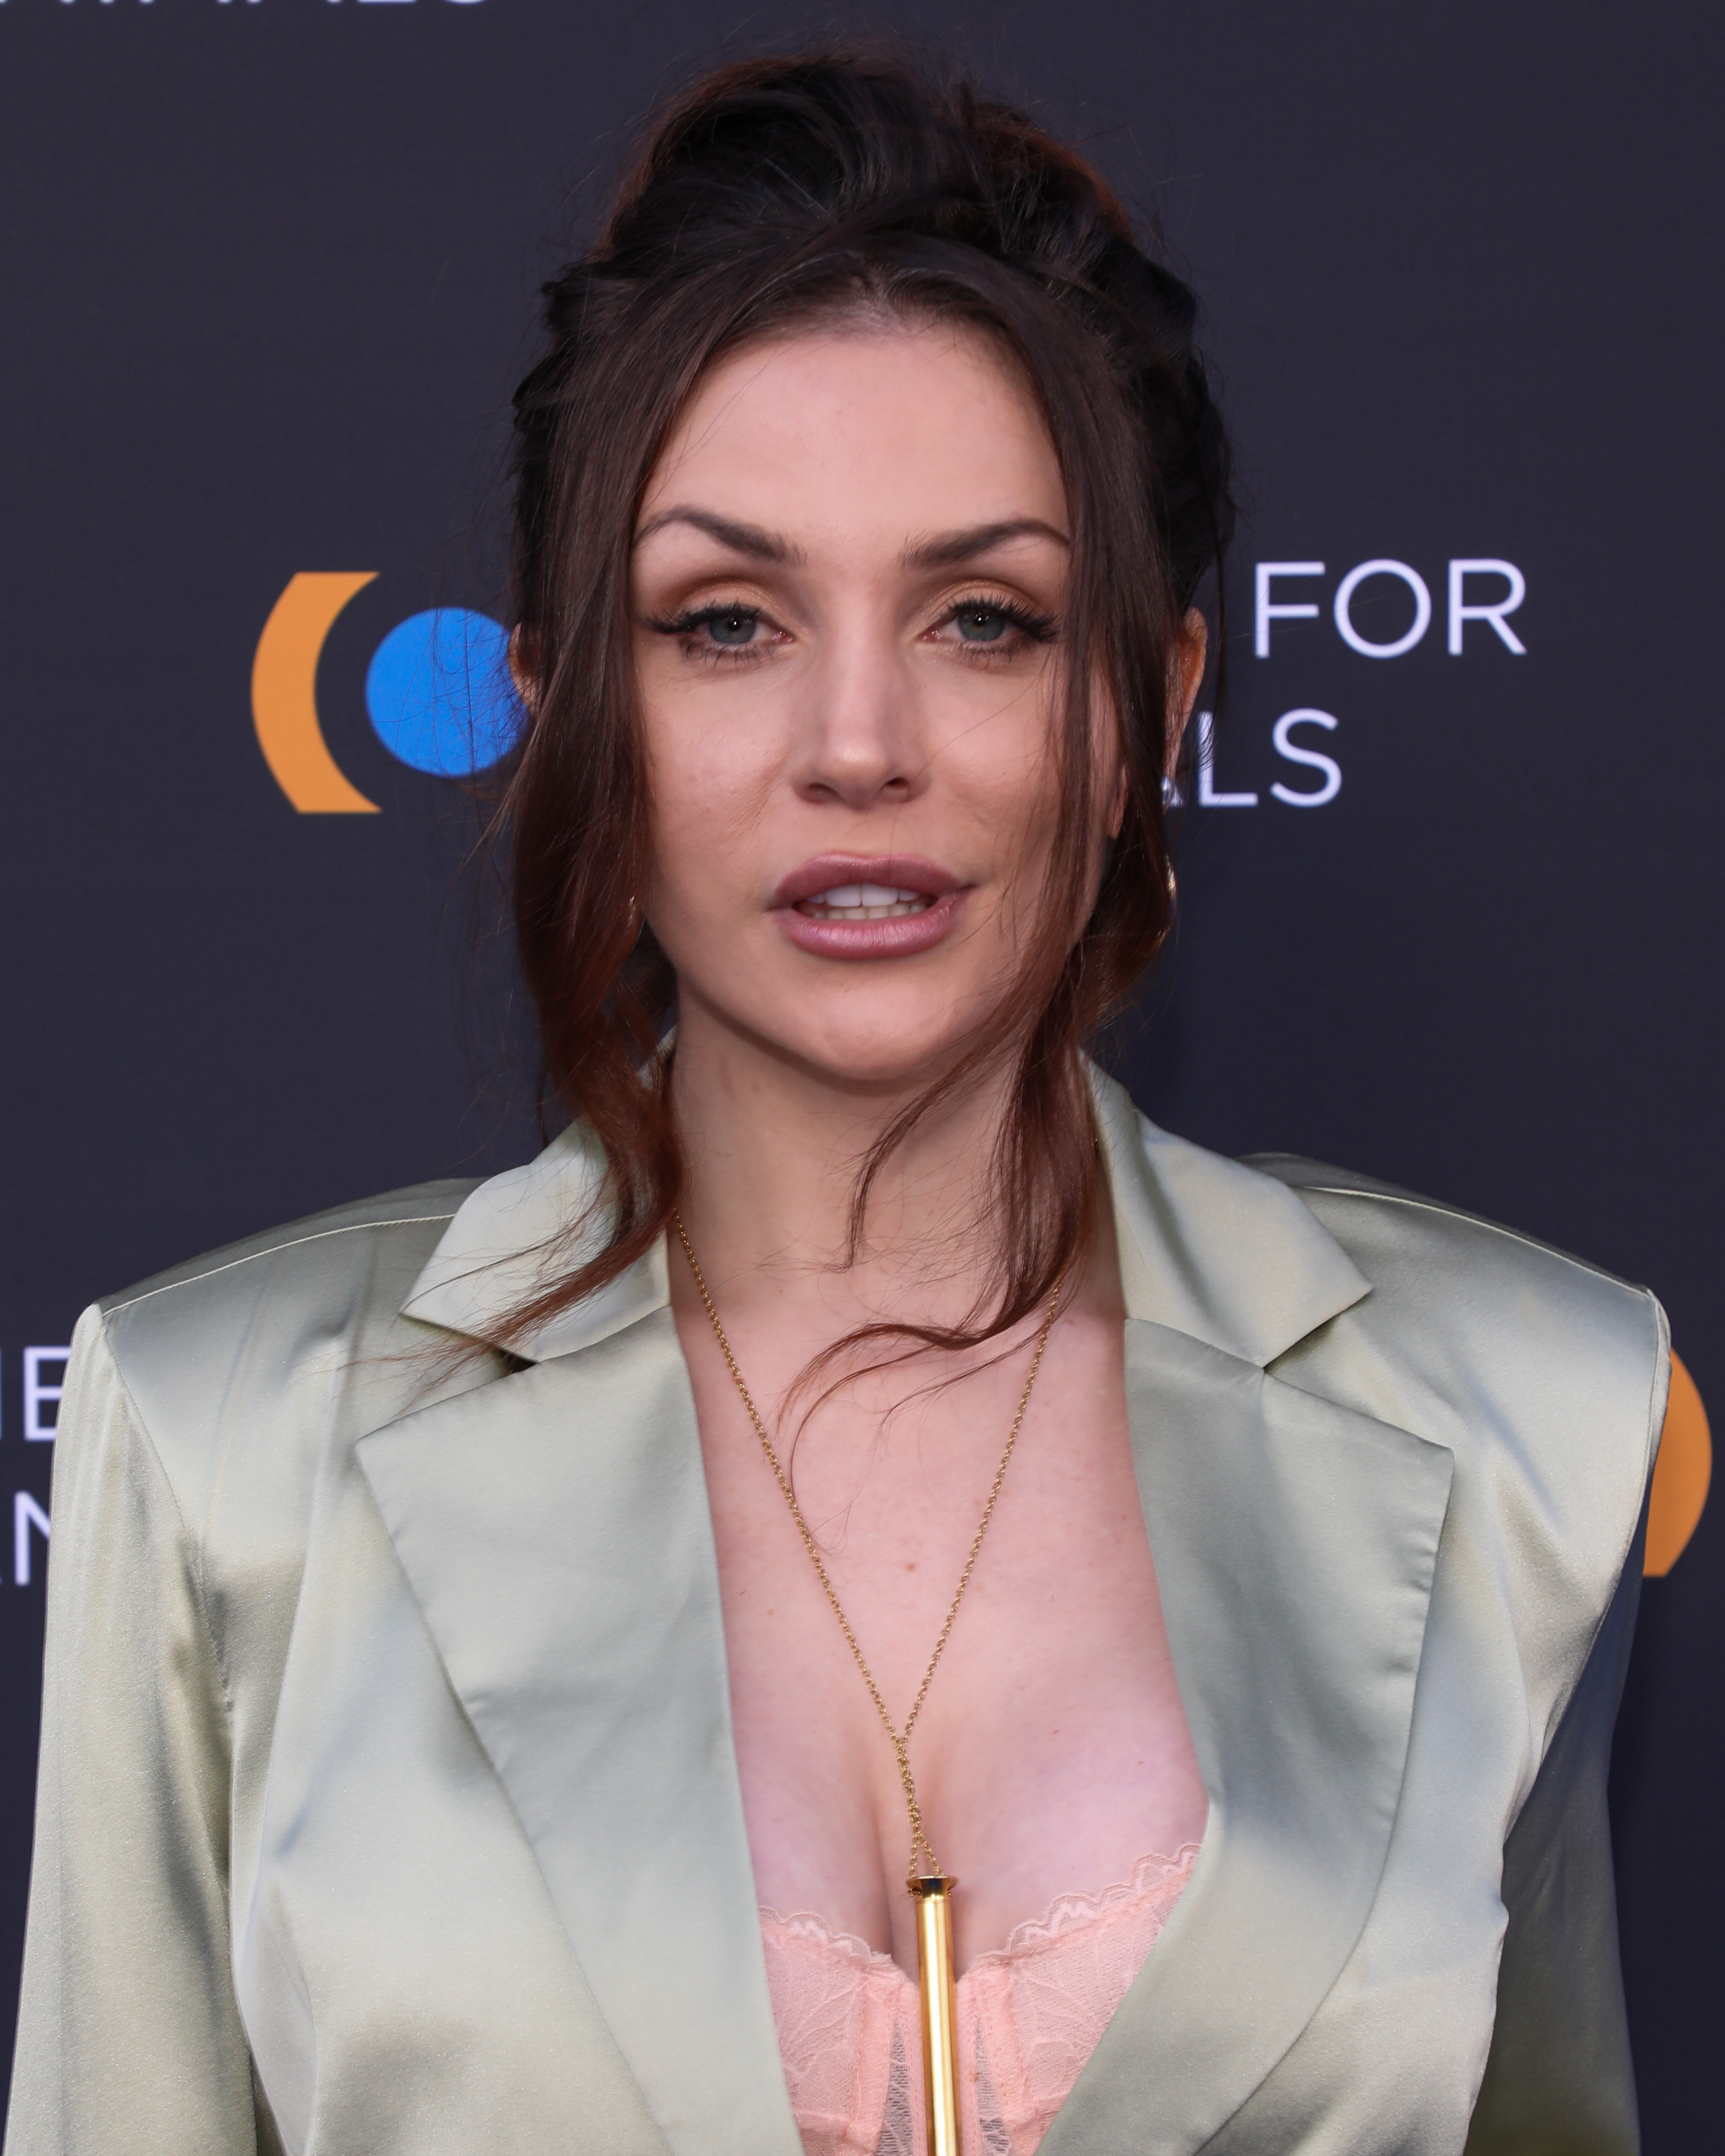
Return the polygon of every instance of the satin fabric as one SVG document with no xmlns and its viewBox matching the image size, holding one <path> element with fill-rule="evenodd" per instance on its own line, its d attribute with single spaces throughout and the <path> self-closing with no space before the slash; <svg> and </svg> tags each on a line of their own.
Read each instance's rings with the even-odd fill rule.
<svg viewBox="0 0 1725 2156">
<path fill-rule="evenodd" d="M 198 1261 L 86 1312 L 78 1328 L 58 1439 L 38 1829 L 8 2151 L 450 2156 L 799 2156 L 772 2017 L 732 1738 L 716 1568 L 691 1395 L 669 1308 L 665 1250 L 505 1357 L 486 1343 L 588 1201 L 594 1165 L 578 1128 L 526 1168 L 481 1186 L 437 1185 L 341 1209 Z M 1120 1235 L 1129 1428 L 1174 1661 L 1211 1807 L 1192 1882 L 1042 2143 L 1047 2156 L 1450 2156 L 1541 2150 L 1625 2156 L 1637 2146 L 1604 1805 L 1609 1740 L 1639 1579 L 1639 1529 L 1668 1378 L 1666 1325 L 1651 1296 L 1522 1238 L 1361 1178 L 1281 1158 L 1235 1164 L 1158 1132 L 1098 1075 L 1096 1108 Z"/>
</svg>

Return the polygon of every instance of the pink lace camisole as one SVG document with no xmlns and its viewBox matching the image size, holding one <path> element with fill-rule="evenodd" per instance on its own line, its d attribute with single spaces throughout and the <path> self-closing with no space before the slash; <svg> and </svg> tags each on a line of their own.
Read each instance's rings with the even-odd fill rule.
<svg viewBox="0 0 1725 2156">
<path fill-rule="evenodd" d="M 1095 1894 L 1060 1897 L 1042 1919 L 1018 1926 L 1003 1949 L 979 1955 L 957 1981 L 957 2009 L 964 2147 L 979 2156 L 1031 2156 L 1144 1962 L 1189 1879 L 1198 1845 L 1187 1845 L 1173 1858 L 1151 1855 L 1139 1861 L 1130 1880 Z M 763 1908 L 761 1919 L 771 1998 L 789 2093 L 807 2156 L 924 2156 L 926 2141 L 917 1988 L 891 1958 L 805 1914 L 783 1916 Z"/>
</svg>

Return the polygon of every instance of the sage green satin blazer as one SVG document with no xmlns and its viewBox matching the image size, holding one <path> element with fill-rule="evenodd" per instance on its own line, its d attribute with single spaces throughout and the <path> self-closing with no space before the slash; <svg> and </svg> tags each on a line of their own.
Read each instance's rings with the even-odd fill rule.
<svg viewBox="0 0 1725 2156">
<path fill-rule="evenodd" d="M 480 1186 L 438 1184 L 341 1209 L 191 1264 L 88 1312 L 79 1326 L 57 1447 L 39 1821 L 8 2147 L 11 2155 L 307 2156 L 799 2156 L 769 2005 L 731 1730 L 718 1580 L 691 1395 L 669 1306 L 663 1246 L 605 1293 L 544 1325 L 516 1362 L 485 1350 L 454 1368 L 436 1350 L 485 1341 L 533 1276 L 533 1249 L 583 1204 L 593 1168 L 578 1129 L 526 1168 Z M 1173 1656 L 1211 1807 L 1192 1884 L 1045 2140 L 1045 2156 L 1455 2156 L 1460 2150 L 1627 2156 L 1637 2133 L 1617 1960 L 1605 1802 L 1607 1755 L 1639 1578 L 1639 1527 L 1667 1383 L 1666 1330 L 1652 1297 L 1516 1235 L 1358 1178 L 1280 1158 L 1236 1165 L 1160 1132 L 1099 1078 L 1098 1107 L 1121 1246 L 1131 1439 Z"/>
</svg>

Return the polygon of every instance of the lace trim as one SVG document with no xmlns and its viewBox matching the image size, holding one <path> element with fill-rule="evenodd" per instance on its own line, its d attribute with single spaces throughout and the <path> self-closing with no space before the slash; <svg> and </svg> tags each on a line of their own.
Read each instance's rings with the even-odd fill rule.
<svg viewBox="0 0 1725 2156">
<path fill-rule="evenodd" d="M 1027 1920 L 1013 1928 L 1004 1948 L 978 1954 L 967 1969 L 1045 1950 L 1065 1934 L 1147 1895 L 1153 1885 L 1190 1869 L 1202 1845 L 1189 1841 L 1171 1857 L 1153 1853 L 1138 1859 L 1128 1880 L 1106 1887 L 1094 1893 L 1075 1892 L 1056 1897 L 1041 1918 Z"/>
<path fill-rule="evenodd" d="M 958 1981 L 962 1984 L 973 1969 L 1044 1950 L 1069 1933 L 1142 1897 L 1158 1881 L 1189 1869 L 1201 1850 L 1199 1842 L 1187 1842 L 1172 1857 L 1153 1852 L 1137 1860 L 1129 1877 L 1092 1892 L 1074 1892 L 1055 1897 L 1040 1917 L 1028 1919 L 1014 1927 L 1004 1947 L 976 1955 Z M 758 1910 L 760 1920 L 788 1933 L 838 1951 L 866 1968 L 888 1967 L 903 1975 L 896 1961 L 857 1935 L 833 1929 L 814 1912 L 801 1911 L 786 1914 L 763 1905 Z"/>
<path fill-rule="evenodd" d="M 832 1930 L 819 1915 L 809 1911 L 784 1914 L 762 1904 L 757 1912 L 762 1922 L 794 1936 L 838 1951 L 866 1968 L 886 1966 L 903 1975 L 894 1957 L 874 1948 L 858 1935 Z"/>
</svg>

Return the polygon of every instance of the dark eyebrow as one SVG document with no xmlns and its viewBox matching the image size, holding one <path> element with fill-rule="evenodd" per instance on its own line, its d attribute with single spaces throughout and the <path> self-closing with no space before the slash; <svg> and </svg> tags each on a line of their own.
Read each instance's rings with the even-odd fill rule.
<svg viewBox="0 0 1725 2156">
<path fill-rule="evenodd" d="M 915 568 L 937 568 L 957 566 L 1012 538 L 1031 535 L 1045 536 L 1068 548 L 1070 543 L 1066 535 L 1039 518 L 1024 517 L 976 526 L 935 537 L 907 548 L 901 557 L 905 567 Z"/>
<path fill-rule="evenodd" d="M 730 550 L 751 559 L 777 564 L 795 564 L 803 559 L 799 551 L 782 536 L 752 525 L 732 520 L 692 506 L 680 505 L 670 507 L 649 519 L 637 532 L 633 543 L 637 547 L 660 529 L 675 523 L 685 523 L 701 531 Z"/>
</svg>

